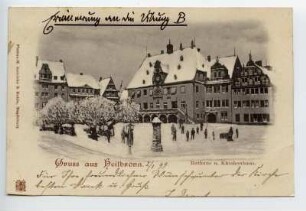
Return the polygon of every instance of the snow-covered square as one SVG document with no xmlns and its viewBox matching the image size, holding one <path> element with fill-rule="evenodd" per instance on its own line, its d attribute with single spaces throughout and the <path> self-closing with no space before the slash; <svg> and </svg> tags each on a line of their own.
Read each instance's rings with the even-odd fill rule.
<svg viewBox="0 0 306 211">
<path fill-rule="evenodd" d="M 221 124 L 204 124 L 202 132 L 200 129 L 200 124 L 184 124 L 185 130 L 183 135 L 178 124 L 174 124 L 177 130 L 177 140 L 173 141 L 171 131 L 172 124 L 161 124 L 161 140 L 163 148 L 163 152 L 154 152 L 151 150 L 153 134 L 152 123 L 138 123 L 134 124 L 134 142 L 131 148 L 132 153 L 130 154 L 127 144 L 122 142 L 121 133 L 123 126 L 128 125 L 125 123 L 118 123 L 114 125 L 114 135 L 110 140 L 109 144 L 105 136 L 100 136 L 97 141 L 90 138 L 84 130 L 87 126 L 79 124 L 75 125 L 76 136 L 62 135 L 56 134 L 52 131 L 40 131 L 39 146 L 44 150 L 52 154 L 78 159 L 87 159 L 91 156 L 111 156 L 121 158 L 142 158 L 153 157 L 158 158 L 163 157 L 180 158 L 194 156 L 208 157 L 212 155 L 222 156 L 259 155 L 264 152 L 264 148 L 265 140 L 264 136 L 268 126 L 243 125 Z M 220 133 L 228 132 L 230 127 L 234 128 L 233 141 L 228 141 L 219 137 Z M 186 130 L 190 132 L 193 127 L 196 130 L 197 126 L 199 129 L 199 133 L 195 133 L 195 139 L 187 141 L 186 136 Z M 204 131 L 207 127 L 207 138 L 205 140 Z M 212 132 L 214 131 L 215 135 L 215 140 L 213 140 Z M 238 129 L 239 135 L 237 139 L 236 129 Z"/>
</svg>

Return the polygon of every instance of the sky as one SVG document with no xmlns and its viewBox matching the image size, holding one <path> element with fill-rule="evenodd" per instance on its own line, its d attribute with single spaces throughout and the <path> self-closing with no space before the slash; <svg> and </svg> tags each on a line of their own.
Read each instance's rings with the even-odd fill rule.
<svg viewBox="0 0 306 211">
<path fill-rule="evenodd" d="M 254 60 L 262 60 L 265 65 L 267 61 L 267 48 L 269 39 L 267 31 L 261 23 L 253 20 L 247 21 L 240 21 L 195 23 L 186 27 L 168 27 L 162 31 L 157 27 L 57 27 L 51 34 L 42 36 L 39 45 L 39 58 L 54 61 L 63 60 L 67 72 L 90 74 L 97 79 L 112 76 L 118 88 L 123 80 L 123 87 L 127 86 L 134 74 L 139 68 L 147 53 L 151 53 L 151 55 L 159 54 L 161 50 L 165 50 L 170 38 L 175 50 L 179 48 L 180 43 L 185 47 L 189 47 L 192 39 L 195 39 L 196 48 L 200 48 L 203 56 L 211 55 L 212 58 L 233 55 L 235 50 L 242 63 L 246 63 L 248 59 L 248 55 L 251 50 Z"/>
</svg>

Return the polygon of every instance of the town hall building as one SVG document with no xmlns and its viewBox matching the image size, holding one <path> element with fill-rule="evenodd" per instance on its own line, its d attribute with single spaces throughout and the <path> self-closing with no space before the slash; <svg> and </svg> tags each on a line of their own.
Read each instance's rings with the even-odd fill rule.
<svg viewBox="0 0 306 211">
<path fill-rule="evenodd" d="M 218 57 L 212 60 L 211 56 L 203 57 L 200 52 L 200 48 L 197 48 L 193 39 L 190 46 L 184 49 L 181 43 L 178 50 L 173 50 L 173 46 L 169 39 L 166 50 L 157 55 L 148 54 L 130 82 L 127 87 L 128 95 L 132 100 L 140 105 L 140 122 L 150 122 L 156 116 L 160 118 L 162 122 L 211 122 L 227 123 L 250 124 L 269 124 L 272 120 L 272 84 L 269 77 L 270 70 L 262 66 L 261 61 L 253 62 L 251 55 L 246 66 L 242 65 L 238 56 L 234 55 L 226 57 Z"/>
</svg>

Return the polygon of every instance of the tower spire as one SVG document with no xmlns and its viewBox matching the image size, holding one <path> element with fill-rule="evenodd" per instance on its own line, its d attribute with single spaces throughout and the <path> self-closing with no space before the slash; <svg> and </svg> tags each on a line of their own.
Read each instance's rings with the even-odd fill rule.
<svg viewBox="0 0 306 211">
<path fill-rule="evenodd" d="M 250 49 L 249 57 L 249 61 L 252 61 L 252 56 L 251 51 Z"/>
</svg>

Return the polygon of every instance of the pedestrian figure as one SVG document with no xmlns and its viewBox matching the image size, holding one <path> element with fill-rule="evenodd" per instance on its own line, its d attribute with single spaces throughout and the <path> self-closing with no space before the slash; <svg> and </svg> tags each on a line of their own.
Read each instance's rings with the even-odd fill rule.
<svg viewBox="0 0 306 211">
<path fill-rule="evenodd" d="M 236 130 L 236 138 L 239 138 L 239 132 L 237 127 Z"/>
<path fill-rule="evenodd" d="M 191 133 L 191 140 L 193 140 L 195 135 L 195 130 L 196 129 L 192 128 Z"/>
<path fill-rule="evenodd" d="M 215 140 L 215 134 L 213 130 L 212 132 L 213 140 Z"/>
<path fill-rule="evenodd" d="M 184 130 L 185 130 L 184 124 L 183 126 L 182 124 L 181 131 L 182 129 L 182 134 L 186 133 L 185 132 Z"/>
<path fill-rule="evenodd" d="M 107 128 L 106 133 L 108 143 L 110 143 L 111 131 L 108 129 Z"/>
<path fill-rule="evenodd" d="M 203 122 L 201 122 L 200 125 L 200 130 L 203 131 Z"/>
<path fill-rule="evenodd" d="M 72 136 L 76 136 L 74 123 L 72 123 L 71 126 L 71 134 Z"/>
<path fill-rule="evenodd" d="M 174 124 L 172 124 L 171 129 L 172 137 L 173 141 L 176 141 L 176 128 Z"/>
<path fill-rule="evenodd" d="M 121 133 L 121 137 L 122 141 L 121 139 L 122 143 L 125 143 L 126 133 L 128 132 L 125 132 L 126 127 L 125 125 L 122 129 Z"/>
<path fill-rule="evenodd" d="M 196 128 L 196 133 L 199 134 L 199 127 Z"/>
<path fill-rule="evenodd" d="M 173 141 L 176 141 L 177 133 L 176 129 L 173 133 Z"/>
<path fill-rule="evenodd" d="M 189 131 L 187 129 L 186 134 L 186 140 L 188 143 L 189 139 Z"/>
<path fill-rule="evenodd" d="M 183 124 L 183 120 L 181 118 L 179 121 L 179 128 L 182 128 Z"/>
<path fill-rule="evenodd" d="M 205 139 L 207 139 L 208 132 L 206 127 L 205 129 L 204 132 Z"/>
<path fill-rule="evenodd" d="M 227 138 L 227 141 L 233 141 L 232 135 L 233 137 L 233 129 L 234 128 L 230 127 Z"/>
</svg>

